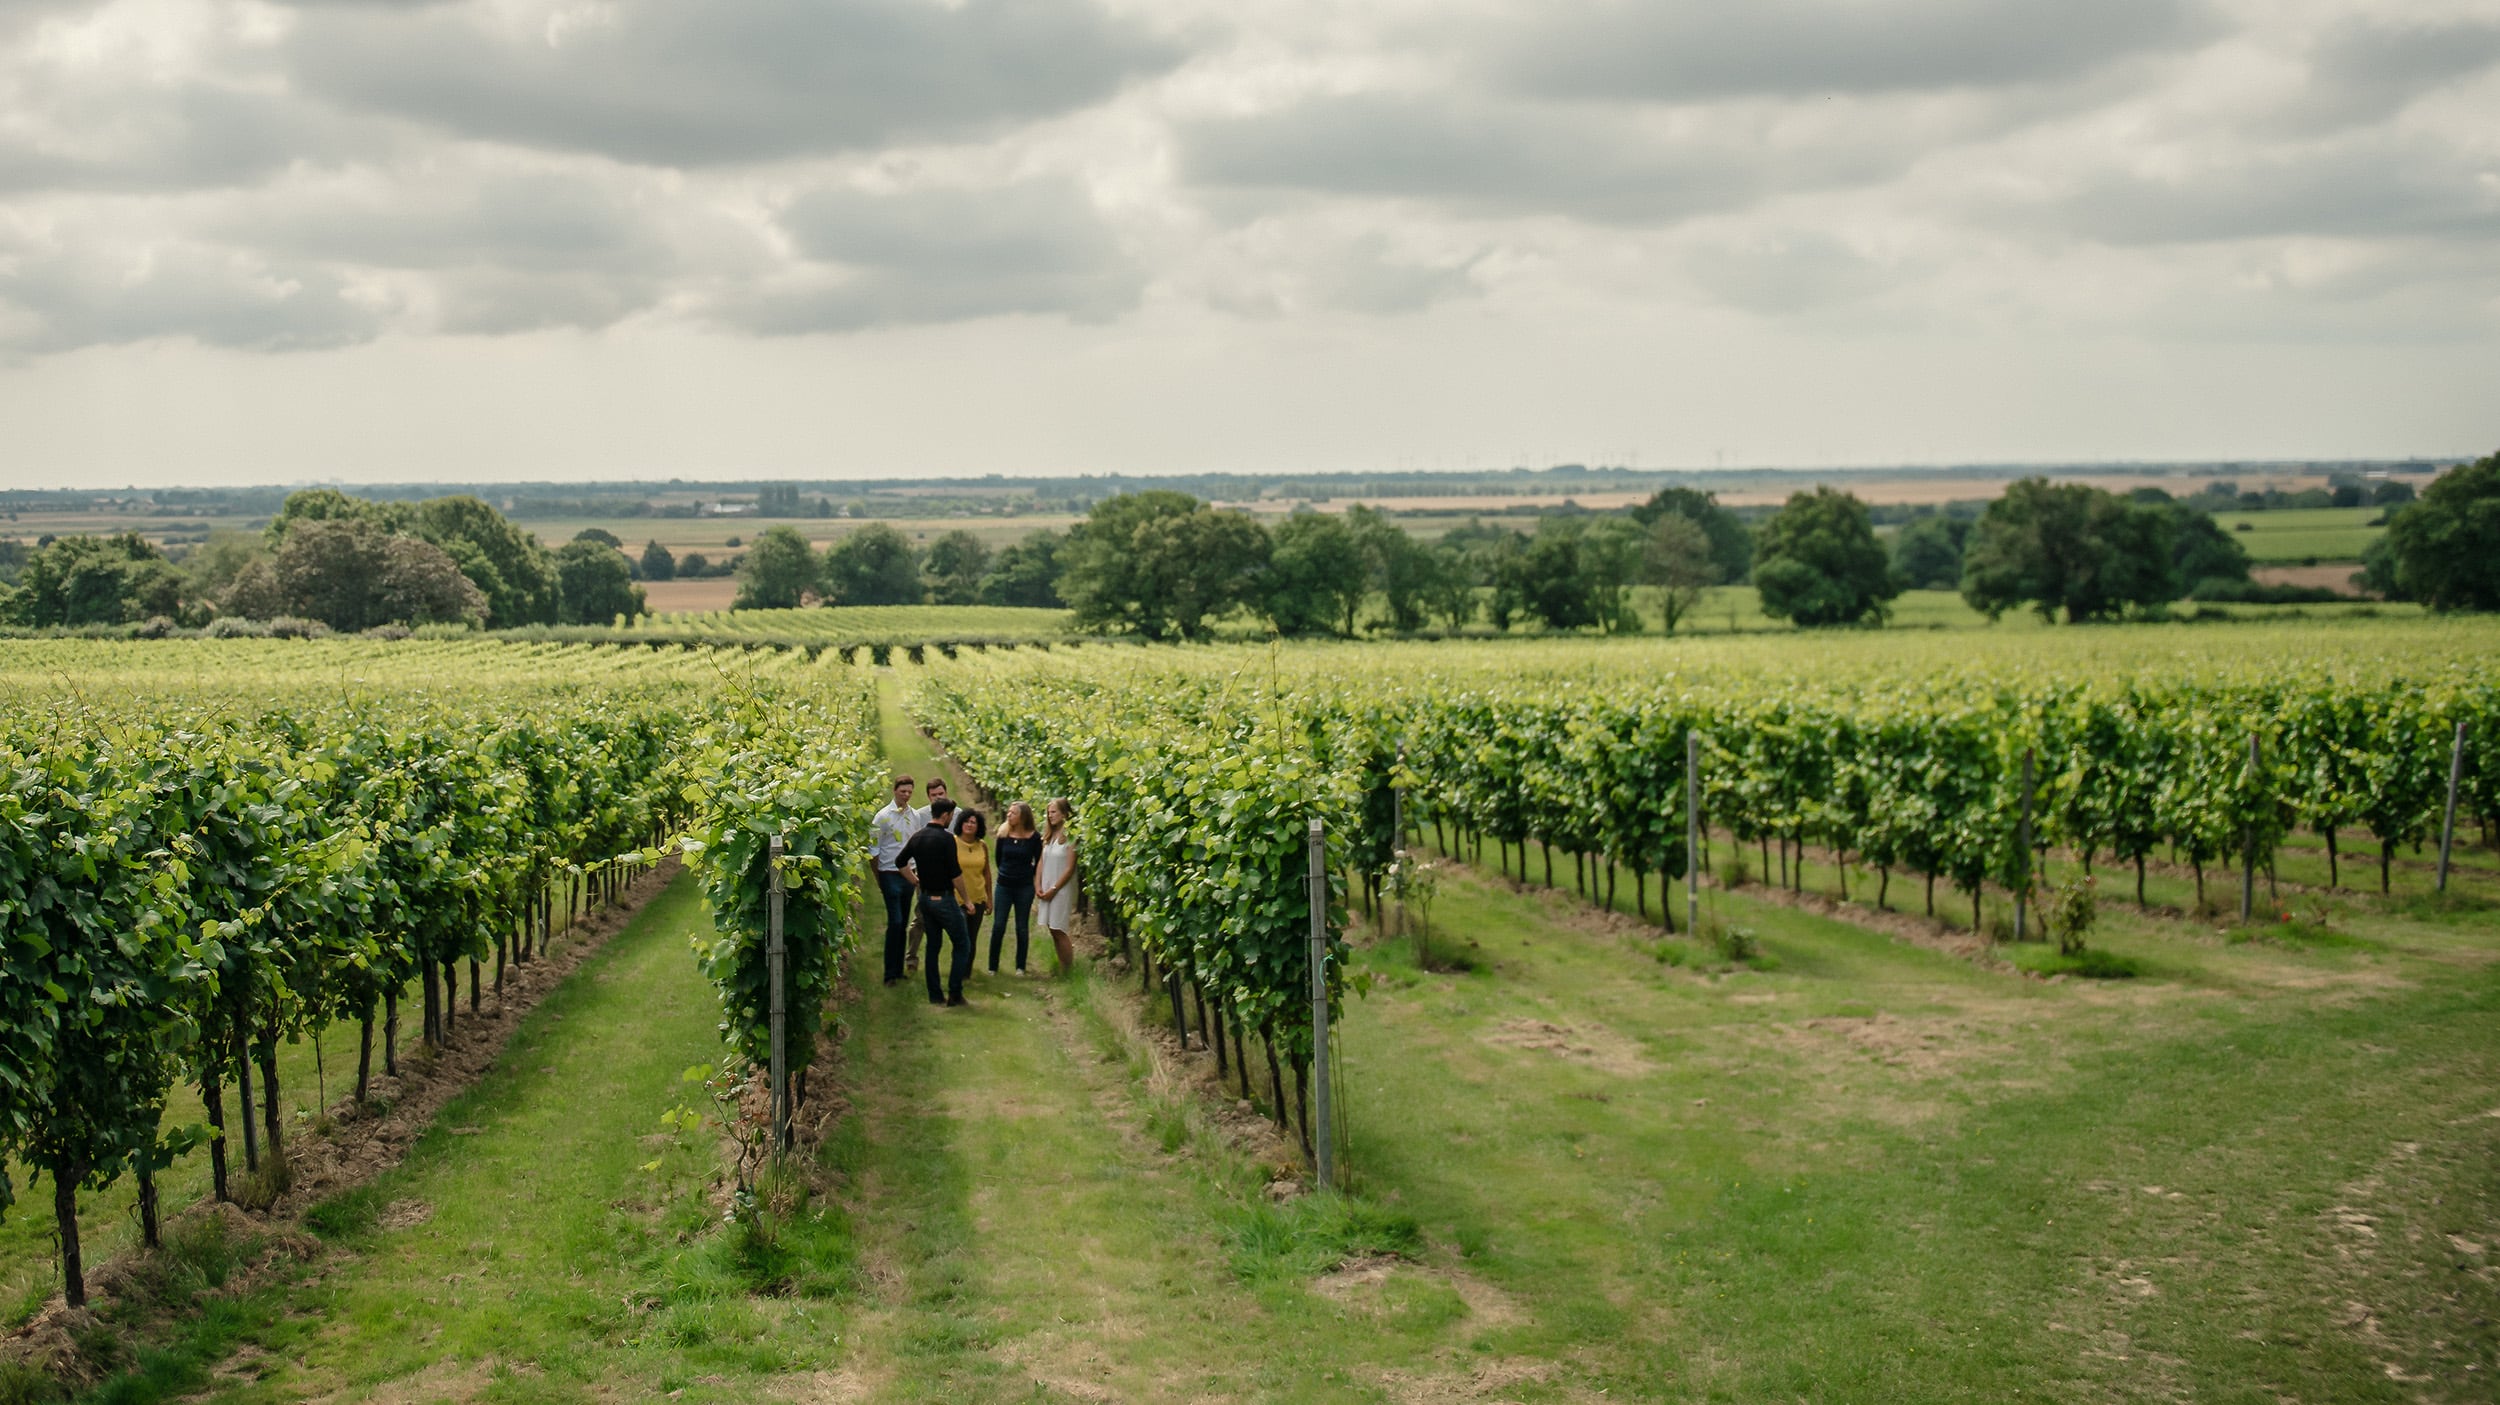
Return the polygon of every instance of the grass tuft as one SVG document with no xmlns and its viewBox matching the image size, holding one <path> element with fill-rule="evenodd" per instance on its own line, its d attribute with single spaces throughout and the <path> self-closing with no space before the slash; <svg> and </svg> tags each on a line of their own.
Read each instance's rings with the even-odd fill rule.
<svg viewBox="0 0 2500 1405">
<path fill-rule="evenodd" d="M 216 1213 L 181 1218 L 166 1226 L 161 1247 L 154 1253 L 142 1255 L 133 1267 L 126 1296 L 133 1301 L 174 1308 L 225 1285 L 259 1247 L 260 1236 L 234 1234 L 229 1218 Z"/>
<path fill-rule="evenodd" d="M 67 1398 L 65 1391 L 50 1375 L 30 1363 L 19 1360 L 0 1360 L 0 1405 L 52 1405 Z"/>
<path fill-rule="evenodd" d="M 2324 949 L 2385 950 L 2385 943 L 2341 931 L 2321 921 L 2295 919 L 2274 923 L 2256 923 L 2232 928 L 2226 936 L 2229 944 L 2265 943 L 2295 948 Z"/>
<path fill-rule="evenodd" d="M 1352 1258 L 1389 1255 L 1411 1257 L 1420 1246 L 1420 1231 L 1414 1217 L 1384 1209 L 1352 1196 L 1327 1193 L 1300 1196 L 1283 1202 L 1257 1202 L 1247 1207 L 1227 1228 L 1235 1274 L 1245 1280 L 1315 1277 Z"/>
<path fill-rule="evenodd" d="M 310 1207 L 303 1215 L 303 1223 L 308 1231 L 326 1240 L 334 1241 L 355 1238 L 371 1232 L 377 1224 L 385 1200 L 379 1185 L 368 1183 L 327 1198 Z"/>
<path fill-rule="evenodd" d="M 2134 959 L 2098 948 L 2090 948 L 2074 953 L 2043 952 L 2034 957 L 2027 953 L 2016 960 L 2023 968 L 2044 976 L 2067 975 L 2088 979 L 2131 979 L 2141 975 L 2141 967 Z"/>
</svg>

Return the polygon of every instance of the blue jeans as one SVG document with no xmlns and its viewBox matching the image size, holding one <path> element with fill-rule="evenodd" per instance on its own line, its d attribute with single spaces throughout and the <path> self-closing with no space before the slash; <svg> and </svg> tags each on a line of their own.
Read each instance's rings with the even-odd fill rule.
<svg viewBox="0 0 2500 1405">
<path fill-rule="evenodd" d="M 1014 912 L 1017 938 L 1015 968 L 1020 972 L 1027 968 L 1030 924 L 1037 888 L 1031 883 L 1016 885 L 1002 883 L 993 888 L 994 905 L 990 936 L 989 969 L 993 974 L 999 970 L 1004 933 L 1010 909 Z"/>
<path fill-rule="evenodd" d="M 913 887 L 907 877 L 898 871 L 880 869 L 877 874 L 878 884 L 885 902 L 886 918 L 883 971 L 884 979 L 889 982 L 901 979 L 904 973 L 907 933 Z"/>
<path fill-rule="evenodd" d="M 928 994 L 932 1001 L 960 998 L 973 966 L 972 937 L 960 906 L 952 893 L 924 894 L 920 903 L 926 935 L 924 954 L 924 973 Z M 941 990 L 938 965 L 942 939 L 953 942 L 948 989 Z"/>
</svg>

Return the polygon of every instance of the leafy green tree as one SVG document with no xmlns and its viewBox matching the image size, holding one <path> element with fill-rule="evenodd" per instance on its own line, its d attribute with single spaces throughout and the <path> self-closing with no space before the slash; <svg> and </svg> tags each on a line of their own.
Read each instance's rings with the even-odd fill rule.
<svg viewBox="0 0 2500 1405">
<path fill-rule="evenodd" d="M 645 592 L 633 582 L 631 563 L 612 538 L 605 543 L 584 532 L 555 553 L 560 587 L 560 619 L 567 624 L 608 624 L 620 616 L 639 616 L 647 606 Z"/>
<path fill-rule="evenodd" d="M 956 529 L 941 536 L 929 546 L 924 565 L 930 601 L 937 604 L 966 605 L 978 603 L 982 583 L 988 572 L 992 553 L 987 545 L 969 531 Z"/>
<path fill-rule="evenodd" d="M 988 574 L 983 578 L 979 599 L 983 604 L 1035 608 L 1061 608 L 1065 603 L 1056 587 L 1061 568 L 1059 557 L 1067 539 L 1062 533 L 1043 528 L 1000 550 L 993 559 Z"/>
<path fill-rule="evenodd" d="M 406 502 L 386 502 L 352 496 L 332 488 L 300 490 L 289 495 L 263 532 L 264 544 L 273 552 L 281 546 L 294 522 L 310 520 L 368 521 L 387 532 L 412 530 L 418 512 Z"/>
<path fill-rule="evenodd" d="M 59 536 L 30 556 L 21 572 L 13 605 L 13 622 L 38 627 L 133 623 L 157 616 L 178 617 L 183 611 L 189 583 L 155 546 L 135 532 L 109 536 Z"/>
<path fill-rule="evenodd" d="M 1382 596 L 1389 615 L 1389 627 L 1402 633 L 1423 628 L 1430 608 L 1430 592 L 1438 569 L 1432 553 L 1384 513 L 1366 505 L 1350 507 L 1346 520 L 1361 545 L 1368 562 L 1372 585 Z"/>
<path fill-rule="evenodd" d="M 883 522 L 870 522 L 833 545 L 826 553 L 823 572 L 825 602 L 845 606 L 921 604 L 927 594 L 919 553 L 899 530 Z"/>
<path fill-rule="evenodd" d="M 1608 633 L 1639 633 L 1642 623 L 1632 598 L 1632 587 L 1641 580 L 1645 567 L 1647 536 L 1637 520 L 1608 516 L 1582 530 L 1579 556 L 1600 625 Z"/>
<path fill-rule="evenodd" d="M 2044 620 L 2054 620 L 2061 609 L 2070 622 L 2114 616 L 2130 606 L 2150 605 L 2174 598 L 2171 511 L 2163 506 L 2133 503 L 2084 484 L 2052 484 L 2042 477 L 2017 481 L 1981 515 L 1964 555 L 1963 598 L 1993 619 L 2016 605 L 2030 602 Z"/>
<path fill-rule="evenodd" d="M 1904 589 L 1956 589 L 1961 582 L 1964 554 L 1973 525 L 1970 519 L 1940 515 L 1918 518 L 1903 525 L 1892 541 L 1891 556 L 1894 575 Z"/>
<path fill-rule="evenodd" d="M 621 552 L 625 549 L 622 540 L 612 533 L 602 528 L 590 527 L 579 531 L 571 541 L 576 542 L 593 542 Z"/>
<path fill-rule="evenodd" d="M 1541 520 L 1536 537 L 1522 539 L 1498 553 L 1495 562 L 1495 623 L 1506 630 L 1513 613 L 1532 614 L 1551 630 L 1574 630 L 1601 623 L 1601 604 L 1591 576 L 1582 563 L 1582 525 L 1575 520 L 1551 517 Z"/>
<path fill-rule="evenodd" d="M 179 563 L 188 580 L 188 592 L 194 599 L 211 600 L 222 598 L 242 572 L 255 562 L 265 560 L 269 553 L 261 534 L 225 528 L 211 530 L 207 540 L 194 549 Z"/>
<path fill-rule="evenodd" d="M 1153 639 L 1203 637 L 1211 632 L 1211 618 L 1248 603 L 1268 558 L 1269 544 L 1265 531 L 1243 512 L 1213 510 L 1187 494 L 1160 489 L 1116 495 L 1099 502 L 1073 531 L 1060 555 L 1063 566 L 1058 589 L 1074 608 L 1079 627 L 1132 631 Z"/>
<path fill-rule="evenodd" d="M 442 549 L 422 540 L 388 531 L 369 517 L 304 517 L 293 521 L 271 562 L 279 612 L 319 620 L 340 632 L 353 632 L 384 624 L 481 623 L 486 613 L 486 598 Z"/>
<path fill-rule="evenodd" d="M 1712 545 L 1704 529 L 1689 517 L 1669 512 L 1652 523 L 1642 543 L 1641 575 L 1644 582 L 1661 588 L 1664 633 L 1672 635 L 1683 618 L 1698 604 L 1704 592 L 1718 579 L 1719 572 Z"/>
<path fill-rule="evenodd" d="M 1633 518 L 1646 528 L 1667 515 L 1682 515 L 1698 524 L 1709 538 L 1719 583 L 1741 582 L 1753 565 L 1754 546 L 1750 532 L 1735 513 L 1717 503 L 1715 494 L 1684 487 L 1670 487 L 1657 491 L 1647 502 L 1631 510 Z"/>
<path fill-rule="evenodd" d="M 1455 546 L 1436 544 L 1428 553 L 1429 571 L 1423 591 L 1427 609 L 1449 630 L 1458 631 L 1473 621 L 1481 608 L 1475 560 L 1468 552 Z"/>
<path fill-rule="evenodd" d="M 2213 584 L 2249 582 L 2251 562 L 2245 547 L 2230 533 L 2222 529 L 2210 514 L 2186 504 L 2170 504 L 2166 509 L 2170 530 L 2170 598 L 2194 594 Z"/>
<path fill-rule="evenodd" d="M 2391 598 L 2418 601 L 2440 611 L 2500 611 L 2500 452 L 2443 473 L 2410 505 L 2393 512 L 2385 534 L 2365 552 L 2364 585 Z"/>
<path fill-rule="evenodd" d="M 1764 524 L 1756 542 L 1753 573 L 1765 613 L 1809 628 L 1880 622 L 1889 616 L 1889 603 L 1899 592 L 1884 548 L 1874 534 L 1868 507 L 1851 494 L 1820 487 L 1811 492 L 1793 494 L 1784 507 Z"/>
<path fill-rule="evenodd" d="M 1269 533 L 1270 547 L 1261 607 L 1281 633 L 1291 635 L 1318 634 L 1332 629 L 1351 637 L 1359 608 L 1367 593 L 1370 563 L 1362 543 L 1343 517 L 1304 510 L 1291 515 Z"/>
<path fill-rule="evenodd" d="M 659 582 L 673 580 L 677 573 L 677 562 L 673 553 L 664 545 L 652 538 L 646 544 L 640 558 L 641 577 L 646 581 Z"/>
<path fill-rule="evenodd" d="M 731 609 L 792 609 L 803 604 L 805 595 L 817 584 L 820 566 L 809 541 L 796 529 L 782 524 L 766 529 L 745 553 L 739 569 L 739 587 Z"/>
<path fill-rule="evenodd" d="M 413 525 L 414 534 L 442 548 L 488 599 L 490 626 L 504 628 L 527 624 L 555 624 L 561 592 L 552 555 L 534 536 L 522 531 L 496 510 L 476 497 L 461 495 L 428 500 L 416 507 Z M 396 518 L 386 513 L 384 520 L 396 526 Z"/>
</svg>

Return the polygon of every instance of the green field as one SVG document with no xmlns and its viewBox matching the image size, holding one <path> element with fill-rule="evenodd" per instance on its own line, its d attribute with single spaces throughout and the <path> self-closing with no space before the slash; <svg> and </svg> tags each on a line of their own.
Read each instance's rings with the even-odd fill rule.
<svg viewBox="0 0 2500 1405">
<path fill-rule="evenodd" d="M 2247 549 L 2253 562 L 2260 565 L 2301 564 L 2356 561 L 2385 528 L 2371 525 L 2389 509 L 2365 507 L 2217 513 L 2214 519 Z"/>
<path fill-rule="evenodd" d="M 813 607 L 793 610 L 689 611 L 650 614 L 626 629 L 572 628 L 516 632 L 522 636 L 573 639 L 715 639 L 723 642 L 840 647 L 965 642 L 1043 642 L 1076 635 L 1071 611 L 981 606 L 902 606 L 894 607 Z M 1984 631 L 1996 636 L 2052 629 L 2029 610 L 2011 612 L 1992 622 L 1952 591 L 1908 591 L 1894 601 L 1887 629 L 1902 631 Z M 1801 633 L 1795 625 L 1764 615 L 1752 586 L 1710 589 L 1678 625 L 1679 637 Z M 2423 613 L 2418 606 L 2357 601 L 2349 604 L 2295 606 L 2185 605 L 2175 612 L 2185 618 L 2219 622 L 2315 619 L 2411 619 Z M 1465 637 L 1537 639 L 1595 637 L 1550 634 L 1531 620 L 1517 621 L 1507 636 L 1480 618 L 1459 632 Z M 1215 621 L 1215 634 L 1229 640 L 1261 639 L 1270 633 L 1264 621 L 1244 612 Z M 1664 624 L 1657 590 L 1637 587 L 1631 595 L 1649 637 L 1658 637 Z M 1375 604 L 1362 623 L 1367 632 L 1383 629 L 1388 621 Z"/>
<path fill-rule="evenodd" d="M 1069 611 L 989 606 L 854 606 L 792 609 L 663 613 L 645 616 L 633 626 L 608 633 L 621 638 L 680 636 L 700 636 L 734 642 L 748 640 L 840 645 L 958 640 L 1022 641 L 1051 639 L 1068 634 Z"/>
</svg>

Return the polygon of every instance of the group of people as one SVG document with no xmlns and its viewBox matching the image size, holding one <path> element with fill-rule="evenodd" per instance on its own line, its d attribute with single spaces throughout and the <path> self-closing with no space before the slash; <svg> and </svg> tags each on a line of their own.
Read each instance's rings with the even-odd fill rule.
<svg viewBox="0 0 2500 1405">
<path fill-rule="evenodd" d="M 1049 933 L 1062 976 L 1073 966 L 1074 954 L 1069 932 L 1076 894 L 1077 856 L 1071 828 L 1073 810 L 1064 799 L 1050 799 L 1039 827 L 1027 802 L 1010 803 L 995 839 L 982 812 L 955 805 L 942 778 L 929 780 L 927 806 L 914 808 L 915 778 L 894 776 L 891 802 L 872 818 L 875 876 L 886 906 L 884 982 L 888 987 L 904 980 L 916 916 L 925 941 L 922 963 L 931 1004 L 966 1005 L 964 987 L 972 972 L 979 929 L 985 916 L 990 922 L 988 968 L 1000 972 L 1004 933 L 1012 912 L 1016 927 L 1015 971 L 1026 975 L 1031 927 L 1036 921 Z M 941 985 L 940 956 L 946 942 L 952 944 L 945 982 Z"/>
</svg>

